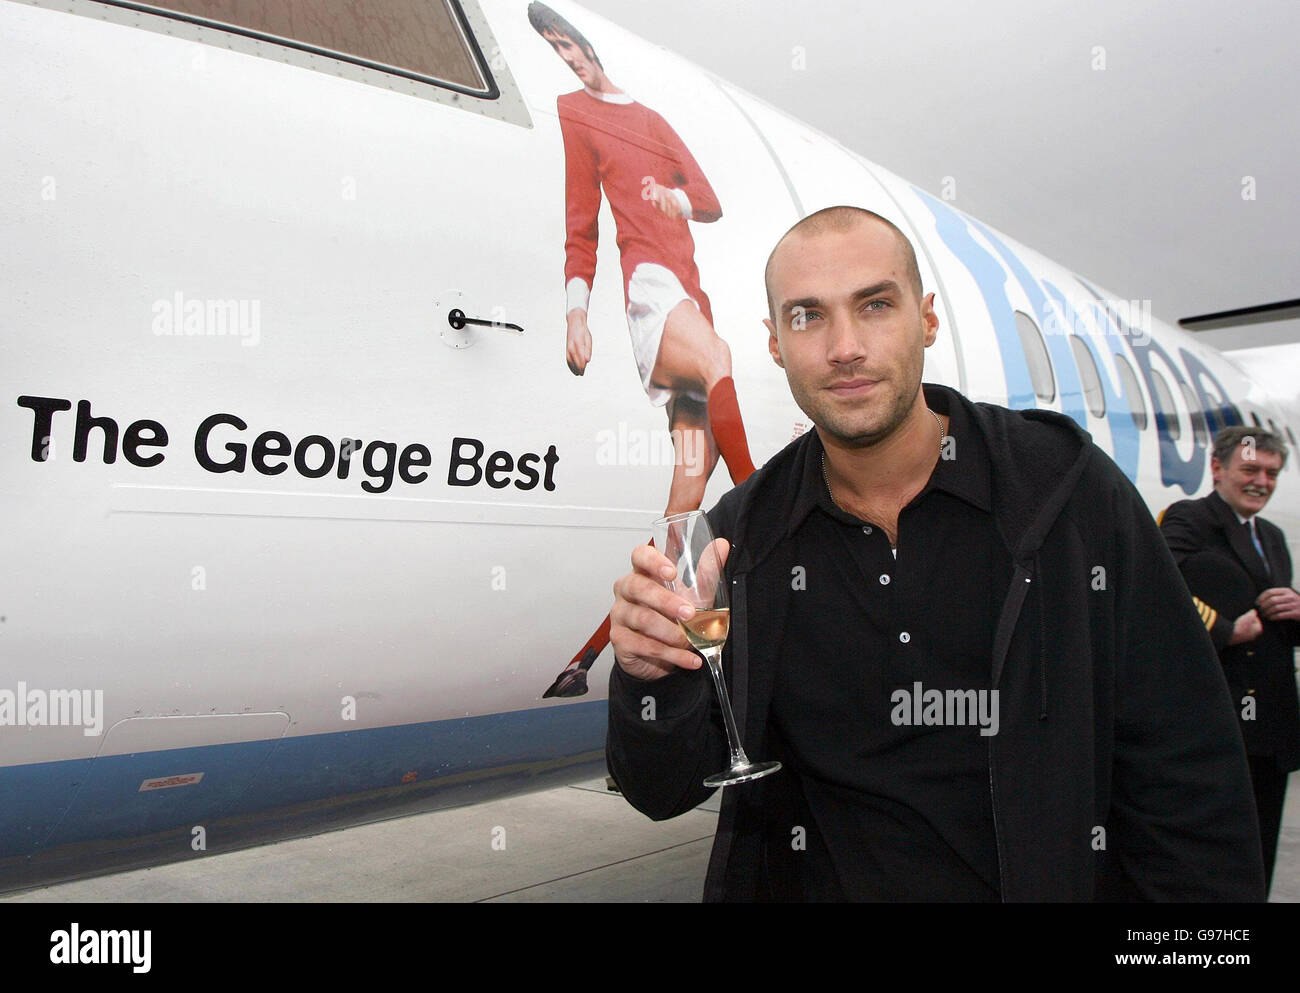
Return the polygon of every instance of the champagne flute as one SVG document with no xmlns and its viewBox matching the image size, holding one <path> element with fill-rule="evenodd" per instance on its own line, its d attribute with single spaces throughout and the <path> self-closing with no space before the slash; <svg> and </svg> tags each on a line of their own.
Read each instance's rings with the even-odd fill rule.
<svg viewBox="0 0 1300 993">
<path fill-rule="evenodd" d="M 696 611 L 690 618 L 678 622 L 690 643 L 704 658 L 712 675 L 724 719 L 730 751 L 730 768 L 705 778 L 704 785 L 710 788 L 737 784 L 762 777 L 781 768 L 780 761 L 751 762 L 742 748 L 721 668 L 722 648 L 728 636 L 730 616 L 727 587 L 714 538 L 705 515 L 700 509 L 663 518 L 654 522 L 655 544 L 677 569 L 676 580 L 663 581 L 665 586 L 692 604 Z"/>
</svg>

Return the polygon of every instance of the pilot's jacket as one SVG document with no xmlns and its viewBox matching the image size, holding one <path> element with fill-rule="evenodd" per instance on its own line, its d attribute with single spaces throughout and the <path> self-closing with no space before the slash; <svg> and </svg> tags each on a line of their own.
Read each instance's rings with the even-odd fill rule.
<svg viewBox="0 0 1300 993">
<path fill-rule="evenodd" d="M 973 403 L 947 387 L 924 384 L 928 405 L 942 412 L 959 402 L 982 432 L 992 459 L 993 512 L 1015 566 L 995 631 L 990 677 L 1000 696 L 1000 727 L 990 741 L 989 778 L 1003 901 L 1171 900 L 1263 900 L 1264 876 L 1246 755 L 1215 649 L 1161 534 L 1135 487 L 1073 421 L 1058 413 Z M 708 512 L 715 533 L 734 542 L 725 568 L 731 585 L 732 628 L 722 661 L 747 754 L 754 760 L 768 759 L 767 715 L 793 567 L 792 543 L 783 539 L 789 510 L 813 446 L 810 433 L 792 442 Z M 728 765 L 725 732 L 705 667 L 650 681 L 634 680 L 615 663 L 611 677 L 607 761 L 617 785 L 634 806 L 655 820 L 680 815 L 709 797 L 701 780 Z M 723 791 L 720 817 L 704 890 L 706 901 L 772 899 L 772 866 L 789 852 L 796 781 L 786 770 Z M 654 720 L 644 719 L 646 695 L 655 699 Z"/>
<path fill-rule="evenodd" d="M 1268 569 L 1258 554 L 1245 527 L 1238 520 L 1231 507 L 1214 491 L 1202 499 L 1179 501 L 1165 510 L 1159 524 L 1185 579 L 1221 659 L 1247 751 L 1250 756 L 1275 756 L 1281 771 L 1300 769 L 1300 702 L 1297 698 L 1293 647 L 1300 643 L 1300 621 L 1270 621 L 1259 614 L 1264 630 L 1257 639 L 1229 646 L 1235 619 L 1253 608 L 1257 596 L 1267 588 L 1291 586 L 1292 564 L 1283 533 L 1275 524 L 1255 516 L 1256 528 L 1268 562 Z"/>
</svg>

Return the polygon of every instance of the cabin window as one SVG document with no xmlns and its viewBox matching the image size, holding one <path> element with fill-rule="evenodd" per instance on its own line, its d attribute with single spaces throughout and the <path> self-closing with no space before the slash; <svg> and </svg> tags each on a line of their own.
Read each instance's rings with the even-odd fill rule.
<svg viewBox="0 0 1300 993">
<path fill-rule="evenodd" d="M 1056 398 L 1056 388 L 1049 354 L 1039 328 L 1032 318 L 1022 311 L 1015 311 L 1015 321 L 1029 369 L 1032 384 L 1038 400 L 1044 403 L 1051 403 Z"/>
<path fill-rule="evenodd" d="M 1118 372 L 1134 423 L 1139 430 L 1145 430 L 1148 422 L 1147 414 L 1143 394 L 1136 374 L 1125 358 L 1115 354 L 1114 358 Z"/>
<path fill-rule="evenodd" d="M 1188 408 L 1194 436 L 1197 443 L 1203 445 L 1207 444 L 1209 439 L 1209 431 L 1204 413 L 1201 409 L 1198 401 L 1189 386 L 1184 383 L 1180 383 L 1181 391 Z"/>
<path fill-rule="evenodd" d="M 1084 341 L 1076 335 L 1069 335 L 1069 341 L 1082 379 L 1085 401 L 1089 411 L 1094 417 L 1103 417 L 1106 411 L 1104 393 L 1097 368 L 1090 350 Z"/>
<path fill-rule="evenodd" d="M 1164 429 L 1171 440 L 1178 441 L 1181 436 L 1181 422 L 1173 395 L 1164 377 L 1157 370 L 1151 369 L 1151 378 L 1153 389 L 1153 405 L 1155 409 L 1157 429 Z"/>
<path fill-rule="evenodd" d="M 420 81 L 434 83 L 483 97 L 496 95 L 458 3 L 448 0 L 388 0 L 381 4 L 342 3 L 329 0 L 161 0 L 147 5 L 118 0 L 103 0 L 115 6 L 166 17 L 316 54 Z"/>
</svg>

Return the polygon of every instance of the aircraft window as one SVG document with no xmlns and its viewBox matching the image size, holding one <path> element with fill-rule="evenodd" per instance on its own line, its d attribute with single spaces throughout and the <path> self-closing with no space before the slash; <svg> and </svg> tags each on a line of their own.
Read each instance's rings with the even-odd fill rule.
<svg viewBox="0 0 1300 993">
<path fill-rule="evenodd" d="M 1289 425 L 1285 427 L 1285 432 L 1290 441 L 1293 446 L 1297 446 L 1296 438 Z"/>
<path fill-rule="evenodd" d="M 1082 339 L 1075 335 L 1070 335 L 1069 339 L 1076 363 L 1080 371 L 1083 382 L 1085 400 L 1089 410 L 1097 418 L 1105 415 L 1105 398 L 1098 372 L 1090 351 Z"/>
<path fill-rule="evenodd" d="M 1167 431 L 1170 439 L 1176 441 L 1181 437 L 1181 423 L 1172 392 L 1164 378 L 1157 370 L 1151 369 L 1151 377 L 1154 388 L 1154 400 L 1157 428 L 1163 424 Z"/>
<path fill-rule="evenodd" d="M 1250 416 L 1256 427 L 1262 428 L 1263 426 L 1259 418 L 1255 412 L 1251 410 Z"/>
<path fill-rule="evenodd" d="M 1245 425 L 1246 421 L 1239 407 L 1235 404 L 1229 404 L 1230 408 L 1234 415 L 1238 425 Z"/>
<path fill-rule="evenodd" d="M 1266 418 L 1270 431 L 1275 434 L 1280 435 L 1281 433 L 1277 425 L 1271 418 Z"/>
<path fill-rule="evenodd" d="M 1133 419 L 1136 426 L 1139 430 L 1145 430 L 1148 422 L 1144 399 L 1137 376 L 1123 356 L 1115 354 L 1114 358 L 1119 375 L 1123 385 L 1123 392 L 1128 401 Z"/>
<path fill-rule="evenodd" d="M 1188 407 L 1195 440 L 1200 444 L 1208 443 L 1209 433 L 1208 426 L 1203 412 L 1195 396 L 1189 386 L 1184 383 L 1180 383 L 1181 390 Z"/>
<path fill-rule="evenodd" d="M 1015 320 L 1024 351 L 1036 396 L 1041 402 L 1050 402 L 1055 399 L 1056 389 L 1049 355 L 1040 330 L 1037 325 L 1029 315 L 1019 311 L 1015 311 Z"/>
<path fill-rule="evenodd" d="M 279 0 L 270 4 L 260 0 L 159 0 L 147 6 L 108 0 L 115 5 L 171 17 L 186 22 L 209 26 L 423 81 L 439 83 L 481 95 L 493 89 L 476 56 L 477 51 L 457 5 L 448 0 L 389 0 L 382 4 L 329 3 L 324 0 Z"/>
</svg>

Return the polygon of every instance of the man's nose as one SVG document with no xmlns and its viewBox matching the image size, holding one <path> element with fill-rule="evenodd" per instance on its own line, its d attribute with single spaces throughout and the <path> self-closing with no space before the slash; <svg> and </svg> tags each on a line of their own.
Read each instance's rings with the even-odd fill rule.
<svg viewBox="0 0 1300 993">
<path fill-rule="evenodd" d="M 831 313 L 828 317 L 829 324 L 828 349 L 832 361 L 851 361 L 861 358 L 864 352 L 863 346 L 853 322 L 845 315 Z"/>
</svg>

